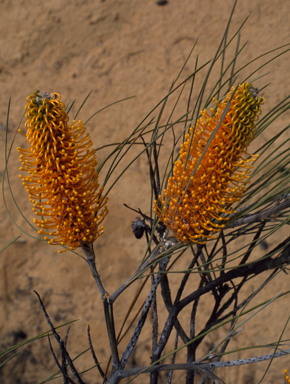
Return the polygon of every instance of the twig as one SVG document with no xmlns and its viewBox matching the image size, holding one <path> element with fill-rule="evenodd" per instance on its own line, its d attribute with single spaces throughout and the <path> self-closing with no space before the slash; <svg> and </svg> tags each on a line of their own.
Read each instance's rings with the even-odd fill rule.
<svg viewBox="0 0 290 384">
<path fill-rule="evenodd" d="M 63 376 L 64 382 L 64 384 L 66 384 L 70 383 L 75 384 L 68 376 L 67 372 L 67 368 L 66 363 L 65 356 L 66 355 L 61 352 L 62 362 L 62 367 L 59 363 L 57 359 L 51 344 L 50 337 L 48 333 L 48 341 L 51 352 L 56 364 L 58 367 Z"/>
<path fill-rule="evenodd" d="M 265 271 L 277 268 L 281 268 L 285 264 L 290 263 L 290 255 L 289 251 L 290 245 L 290 237 L 289 237 L 272 250 L 264 257 L 259 260 L 234 269 L 230 270 L 222 277 L 217 278 L 203 287 L 190 294 L 179 302 L 177 305 L 178 307 L 178 312 L 186 306 L 190 302 L 191 302 L 201 295 L 202 295 L 210 291 L 215 287 L 221 284 L 239 277 L 245 277 L 253 274 L 257 275 Z M 281 250 L 282 252 L 280 256 L 275 258 L 269 257 L 269 255 L 272 255 L 274 251 L 278 251 Z"/>
<path fill-rule="evenodd" d="M 115 331 L 115 326 L 113 312 L 113 305 L 109 300 L 105 299 L 106 300 L 103 300 L 104 311 L 107 329 L 111 351 L 112 361 L 113 372 L 119 369 L 120 363 L 118 351 L 118 346 Z"/>
<path fill-rule="evenodd" d="M 158 321 L 157 306 L 157 302 L 156 291 L 155 291 L 153 296 L 152 305 L 152 354 L 151 363 L 154 363 L 153 357 L 154 355 L 154 351 L 157 345 L 158 335 Z M 158 375 L 154 372 L 153 371 L 150 375 L 150 384 L 157 384 Z M 154 279 L 155 281 L 154 275 L 151 275 L 151 287 L 154 283 Z M 151 273 L 153 272 L 153 268 L 151 266 Z"/>
<path fill-rule="evenodd" d="M 207 382 L 207 378 L 211 378 L 212 379 L 214 384 L 225 384 L 222 380 L 211 371 L 206 368 L 201 369 L 200 367 L 200 371 L 202 371 L 204 375 L 203 377 L 198 384 L 205 384 Z"/>
<path fill-rule="evenodd" d="M 228 224 L 225 228 L 232 228 L 246 224 L 247 224 L 258 221 L 267 220 L 272 215 L 289 207 L 290 207 L 290 200 L 288 200 L 284 202 L 276 205 L 264 211 L 260 212 L 238 219 L 233 222 Z"/>
<path fill-rule="evenodd" d="M 66 348 L 68 339 L 68 337 L 70 329 L 71 326 L 69 326 L 67 330 L 67 331 L 64 343 L 65 348 Z"/>
<path fill-rule="evenodd" d="M 154 350 L 156 346 L 157 342 L 158 334 L 158 318 L 157 303 L 156 290 L 155 293 L 153 297 L 152 306 L 152 350 Z M 151 275 L 152 286 L 154 283 L 154 275 Z M 150 271 L 153 272 L 153 270 Z"/>
<path fill-rule="evenodd" d="M 197 310 L 200 298 L 197 298 L 194 302 L 192 308 L 190 320 L 190 340 L 194 339 L 195 338 L 196 318 Z M 190 343 L 187 347 L 187 363 L 190 363 L 196 360 L 196 347 L 195 343 Z M 186 376 L 186 383 L 193 383 L 194 381 L 194 371 L 187 371 Z M 199 284 L 199 287 L 203 286 L 203 280 L 202 278 Z"/>
<path fill-rule="evenodd" d="M 82 245 L 82 249 L 86 257 L 86 261 L 90 267 L 93 276 L 95 280 L 101 295 L 103 301 L 106 297 L 108 297 L 109 296 L 105 289 L 104 289 L 100 276 L 97 271 L 95 263 L 95 256 L 94 252 L 93 245 L 92 243 L 85 243 Z"/>
<path fill-rule="evenodd" d="M 86 260 L 90 267 L 94 278 L 96 282 L 100 292 L 103 303 L 105 317 L 110 346 L 111 350 L 113 371 L 118 369 L 120 363 L 118 353 L 117 343 L 116 339 L 114 322 L 113 317 L 113 303 L 109 299 L 109 295 L 104 288 L 100 276 L 97 271 L 95 263 L 95 256 L 92 242 L 82 244 L 82 249 L 86 257 Z"/>
<path fill-rule="evenodd" d="M 285 350 L 274 353 L 259 356 L 245 359 L 224 361 L 216 362 L 202 363 L 200 364 L 195 362 L 191 363 L 171 364 L 154 366 L 148 367 L 134 368 L 122 371 L 120 374 L 122 378 L 123 378 L 139 374 L 140 373 L 147 373 L 155 371 L 188 370 L 196 370 L 213 369 L 221 367 L 230 367 L 256 363 L 269 360 L 273 358 L 276 358 L 290 354 L 290 349 Z"/>
<path fill-rule="evenodd" d="M 66 361 L 66 348 L 64 344 L 64 342 L 61 338 L 60 343 L 60 345 L 62 361 L 62 372 L 65 384 L 69 382 L 72 383 L 74 383 L 69 377 L 68 375 Z"/>
<path fill-rule="evenodd" d="M 62 374 L 62 368 L 57 359 L 51 344 L 49 333 L 48 335 L 47 333 L 48 341 L 51 353 L 54 359 L 56 364 L 61 372 Z"/>
<path fill-rule="evenodd" d="M 155 279 L 145 303 L 140 317 L 137 325 L 129 343 L 128 344 L 123 354 L 121 361 L 121 366 L 122 370 L 126 365 L 127 361 L 131 354 L 137 342 L 145 322 L 147 317 L 148 312 L 152 302 L 154 295 L 155 292 L 159 283 L 163 276 L 163 274 L 162 273 L 158 273 Z M 168 257 L 168 261 L 169 263 L 169 259 Z"/>
<path fill-rule="evenodd" d="M 64 343 L 57 332 L 56 331 L 47 313 L 43 303 L 39 295 L 36 291 L 34 291 L 37 296 L 40 303 L 40 305 L 47 321 L 55 338 L 57 341 L 61 350 L 61 353 L 64 353 L 65 355 L 66 360 L 74 376 L 78 383 L 79 384 L 85 384 L 80 377 L 77 371 L 74 366 L 72 361 L 65 347 L 64 348 Z"/>
<path fill-rule="evenodd" d="M 224 275 L 219 277 L 203 286 L 199 288 L 195 291 L 184 298 L 173 306 L 165 323 L 156 351 L 156 355 L 160 357 L 172 330 L 178 315 L 184 307 L 201 296 L 211 291 L 215 288 L 229 281 L 239 277 L 246 277 L 252 275 L 252 274 L 257 275 L 265 271 L 277 268 L 281 268 L 284 264 L 290 264 L 290 238 L 288 238 L 275 248 L 276 251 L 281 250 L 282 252 L 280 256 L 275 258 L 272 258 L 268 256 L 273 254 L 274 249 L 265 257 L 259 260 L 231 270 Z"/>
<path fill-rule="evenodd" d="M 169 313 L 173 305 L 170 290 L 167 274 L 163 274 L 163 278 L 161 280 L 161 292 L 164 304 L 165 304 L 167 310 L 168 310 Z M 182 327 L 178 319 L 176 319 L 176 321 L 174 325 L 175 328 L 178 332 L 179 337 L 181 338 L 184 343 L 188 343 L 190 339 L 189 338 Z M 163 268 L 162 264 L 163 260 L 160 263 L 160 270 L 164 269 Z M 157 346 L 156 344 L 155 349 Z"/>
<path fill-rule="evenodd" d="M 223 276 L 225 272 L 224 269 L 227 258 L 228 253 L 227 251 L 227 247 L 223 230 L 221 230 L 220 235 L 220 236 L 222 240 L 223 253 L 222 260 L 220 276 Z"/>
<path fill-rule="evenodd" d="M 218 237 L 215 241 L 215 243 L 213 247 L 209 256 L 209 260 L 212 260 L 213 257 L 217 246 L 221 237 L 224 236 L 223 231 L 222 229 L 219 233 Z"/>
<path fill-rule="evenodd" d="M 261 225 L 259 229 L 257 231 L 252 242 L 251 242 L 249 247 L 246 253 L 239 264 L 241 265 L 245 264 L 248 260 L 253 250 L 257 244 L 259 238 L 266 224 L 265 220 Z"/>
<path fill-rule="evenodd" d="M 92 355 L 95 363 L 100 374 L 104 380 L 105 384 L 107 380 L 107 378 L 105 376 L 105 375 L 96 356 L 92 345 L 90 334 L 90 326 L 88 325 L 87 331 L 89 344 Z"/>
<path fill-rule="evenodd" d="M 163 252 L 162 247 L 165 245 L 161 243 L 155 247 L 148 258 L 128 280 L 124 283 L 111 295 L 110 294 L 109 301 L 113 303 L 123 291 L 129 287 L 137 278 L 141 276 L 146 269 L 156 261 L 157 263 L 158 259 L 158 256 Z"/>
<path fill-rule="evenodd" d="M 170 370 L 168 375 L 167 384 L 171 384 L 173 374 L 173 370 Z M 174 350 L 177 350 L 178 344 L 178 333 L 176 330 L 176 335 L 175 339 Z M 174 364 L 175 363 L 176 353 L 175 351 L 172 356 L 171 364 Z"/>
<path fill-rule="evenodd" d="M 180 299 L 184 290 L 186 284 L 190 275 L 190 272 L 189 272 L 185 274 L 183 278 L 177 293 L 174 303 L 175 304 L 180 301 Z M 192 246 L 191 245 L 191 250 L 194 256 L 194 257 L 190 264 L 188 268 L 188 270 L 191 270 L 194 266 L 197 261 L 198 258 L 202 249 L 199 245 L 198 248 L 198 250 L 196 254 L 195 254 Z"/>
<path fill-rule="evenodd" d="M 172 306 L 172 301 L 170 291 L 169 283 L 168 279 L 167 274 L 163 274 L 162 278 L 161 279 L 161 291 L 163 300 L 166 307 L 169 313 Z M 189 339 L 182 327 L 178 319 L 176 319 L 174 326 L 180 337 L 184 343 L 188 343 Z M 168 258 L 161 260 L 159 264 L 159 269 L 161 272 L 166 270 L 167 265 L 169 261 Z M 156 356 L 157 344 L 158 343 L 156 343 L 152 352 L 151 364 L 155 362 L 158 358 L 158 356 Z M 155 375 L 151 374 L 150 377 L 150 384 L 158 383 L 157 382 L 157 376 L 155 372 Z"/>
</svg>

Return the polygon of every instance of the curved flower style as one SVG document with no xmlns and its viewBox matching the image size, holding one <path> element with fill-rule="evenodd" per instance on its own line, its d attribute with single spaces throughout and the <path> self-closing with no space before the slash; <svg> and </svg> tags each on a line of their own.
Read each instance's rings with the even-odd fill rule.
<svg viewBox="0 0 290 384">
<path fill-rule="evenodd" d="M 217 107 L 216 111 L 212 108 L 201 112 L 202 117 L 198 119 L 195 129 L 191 128 L 185 137 L 185 141 L 181 146 L 180 159 L 176 161 L 173 171 L 173 176 L 168 179 L 167 187 L 164 191 L 164 200 L 159 196 L 160 202 L 155 201 L 153 207 L 155 212 L 177 239 L 184 243 L 204 243 L 203 238 L 216 238 L 209 233 L 219 231 L 226 225 L 219 222 L 230 219 L 226 216 L 237 212 L 229 206 L 238 201 L 246 190 L 245 183 L 249 183 L 251 164 L 258 156 L 252 156 L 248 159 L 244 159 L 248 145 L 254 137 L 255 124 L 261 111 L 260 106 L 265 101 L 263 97 L 257 97 L 258 89 L 247 83 L 242 83 L 238 88 L 231 101 L 229 109 L 217 133 L 211 142 L 194 175 L 193 172 L 202 153 L 220 119 L 233 92 L 234 86 L 221 105 L 213 98 Z"/>
<path fill-rule="evenodd" d="M 28 172 L 28 176 L 20 175 L 33 205 L 33 211 L 41 218 L 33 220 L 40 228 L 39 233 L 51 236 L 45 238 L 49 244 L 66 245 L 73 250 L 85 243 L 91 243 L 103 234 L 103 226 L 100 226 L 108 212 L 106 204 L 107 200 L 102 197 L 103 188 L 99 188 L 96 157 L 94 149 L 88 149 L 93 145 L 90 137 L 81 121 L 68 124 L 69 117 L 65 111 L 65 106 L 60 100 L 60 95 L 56 93 L 49 95 L 45 92 L 42 97 L 36 91 L 27 98 L 26 111 L 26 137 L 30 145 L 28 149 L 17 148 L 20 154 L 20 160 L 23 165 L 19 170 Z"/>
</svg>

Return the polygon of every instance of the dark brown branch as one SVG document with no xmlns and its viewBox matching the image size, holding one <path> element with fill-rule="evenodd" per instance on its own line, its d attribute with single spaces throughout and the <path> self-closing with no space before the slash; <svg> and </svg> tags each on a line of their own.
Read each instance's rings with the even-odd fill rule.
<svg viewBox="0 0 290 384">
<path fill-rule="evenodd" d="M 170 370 L 168 375 L 167 384 L 171 384 L 173 374 L 173 370 Z M 175 339 L 174 350 L 176 350 L 178 346 L 178 333 L 176 330 L 176 335 Z M 172 356 L 171 364 L 174 364 L 175 363 L 176 353 L 175 351 Z"/>
<path fill-rule="evenodd" d="M 223 254 L 221 268 L 220 276 L 223 276 L 225 272 L 224 269 L 227 258 L 228 252 L 227 253 L 227 248 L 224 234 L 223 229 L 220 233 L 220 236 L 222 240 L 222 244 Z"/>
<path fill-rule="evenodd" d="M 185 274 L 183 278 L 179 288 L 177 292 L 176 299 L 175 297 L 174 306 L 178 301 L 179 303 L 182 294 L 184 290 L 186 284 L 190 275 L 190 272 L 189 272 Z M 198 252 L 195 254 L 192 246 L 190 247 L 194 257 L 190 264 L 188 268 L 188 270 L 191 270 L 193 268 L 196 263 L 198 258 L 199 258 L 201 250 L 202 250 L 201 246 L 199 244 L 198 248 Z"/>
<path fill-rule="evenodd" d="M 146 300 L 140 317 L 137 325 L 129 343 L 128 344 L 123 354 L 121 361 L 121 369 L 122 369 L 126 366 L 127 361 L 131 354 L 137 342 L 144 325 L 148 314 L 149 309 L 151 305 L 154 295 L 155 292 L 164 274 L 159 272 L 156 277 L 149 293 Z M 167 263 L 169 262 L 169 258 L 167 258 Z M 166 269 L 166 264 L 165 267 Z"/>
<path fill-rule="evenodd" d="M 62 372 L 65 384 L 69 382 L 72 383 L 74 383 L 69 377 L 68 375 L 66 361 L 66 350 L 65 345 L 63 340 L 61 338 L 60 343 L 60 345 L 62 361 Z"/>
<path fill-rule="evenodd" d="M 260 227 L 257 231 L 254 237 L 253 241 L 250 245 L 247 252 L 246 253 L 240 263 L 240 265 L 241 265 L 245 264 L 248 260 L 252 252 L 255 247 L 262 232 L 266 224 L 265 220 L 261 225 Z"/>
<path fill-rule="evenodd" d="M 64 382 L 64 384 L 69 384 L 67 383 L 75 384 L 69 377 L 67 371 L 66 361 L 65 359 L 65 355 L 61 350 L 62 363 L 62 367 L 59 363 L 57 359 L 51 344 L 50 337 L 51 336 L 47 335 L 48 337 L 49 346 L 53 357 L 55 361 L 55 362 L 63 376 Z"/>
<path fill-rule="evenodd" d="M 67 330 L 67 331 L 64 343 L 65 348 L 66 348 L 68 339 L 69 332 L 70 330 L 70 325 Z"/>
<path fill-rule="evenodd" d="M 95 263 L 95 255 L 93 247 L 93 244 L 89 243 L 82 244 L 82 249 L 86 257 L 86 260 L 91 269 L 92 274 L 95 280 L 100 292 L 103 303 L 104 312 L 107 329 L 111 351 L 113 371 L 117 369 L 120 363 L 119 359 L 118 350 L 115 332 L 115 327 L 113 317 L 113 304 L 109 300 L 109 294 L 105 290 L 101 280 L 100 276 L 97 271 Z"/>
<path fill-rule="evenodd" d="M 109 300 L 104 300 L 103 303 L 105 318 L 109 340 L 111 351 L 113 372 L 119 368 L 120 364 L 118 349 L 118 345 L 115 332 L 115 325 L 113 313 L 113 304 L 108 301 Z"/>
<path fill-rule="evenodd" d="M 95 255 L 92 243 L 85 243 L 82 245 L 82 249 L 86 257 L 86 261 L 88 265 L 89 265 L 94 279 L 97 285 L 101 295 L 102 300 L 109 296 L 105 289 L 104 288 L 102 283 L 101 278 L 97 271 L 95 261 Z"/>
<path fill-rule="evenodd" d="M 213 247 L 209 256 L 209 260 L 212 260 L 213 257 L 216 249 L 219 242 L 220 238 L 224 237 L 224 234 L 222 229 L 219 233 L 218 238 L 217 238 Z"/>
<path fill-rule="evenodd" d="M 241 306 L 236 305 L 234 309 L 221 318 L 221 316 L 231 304 L 234 300 L 237 300 L 238 289 L 241 289 L 241 288 L 245 281 L 243 281 L 243 284 L 239 285 L 239 288 L 234 288 L 234 292 L 228 300 L 223 304 L 221 308 L 219 308 L 219 306 L 223 298 L 227 292 L 228 291 L 225 291 L 218 301 L 218 306 L 216 301 L 215 305 L 212 311 L 211 315 L 206 324 L 204 328 L 198 333 L 197 338 L 191 345 L 195 352 L 198 347 L 203 340 L 205 336 L 204 334 L 213 327 L 225 320 L 236 313 L 239 308 L 246 304 L 247 300 L 243 302 Z"/>
<path fill-rule="evenodd" d="M 188 304 L 194 300 L 198 297 L 212 290 L 213 288 L 218 286 L 222 283 L 224 283 L 239 277 L 246 277 L 252 275 L 252 274 L 257 275 L 265 271 L 277 268 L 281 268 L 284 264 L 288 264 L 290 261 L 290 238 L 288 238 L 277 246 L 274 250 L 270 251 L 267 255 L 259 260 L 252 263 L 233 269 L 226 273 L 223 277 L 219 277 L 186 297 L 177 304 L 177 308 L 178 312 L 184 308 Z M 268 256 L 279 250 L 283 251 L 279 257 L 273 258 Z M 286 243 L 287 245 L 285 249 Z"/>
<path fill-rule="evenodd" d="M 138 269 L 133 275 L 116 290 L 109 298 L 110 302 L 114 302 L 124 290 L 126 290 L 138 277 L 142 275 L 142 274 L 150 265 L 153 261 L 154 259 L 158 259 L 158 257 L 162 251 L 161 250 L 161 242 L 159 245 L 155 247 L 148 258 Z"/>
<path fill-rule="evenodd" d="M 271 215 L 273 215 L 280 211 L 281 211 L 289 207 L 290 207 L 290 200 L 288 200 L 283 202 L 261 212 L 260 212 L 250 215 L 244 217 L 236 220 L 234 222 L 230 223 L 225 227 L 228 228 L 234 228 L 238 226 L 264 220 L 269 220 Z"/>
<path fill-rule="evenodd" d="M 195 335 L 196 315 L 200 297 L 194 301 L 192 308 L 190 320 L 190 340 L 194 339 Z M 187 363 L 190 363 L 196 360 L 196 348 L 194 344 L 195 343 L 190 343 L 187 347 Z M 187 371 L 186 378 L 186 384 L 190 384 L 194 382 L 194 371 Z M 202 287 L 204 283 L 203 279 L 201 279 L 198 287 Z"/>
<path fill-rule="evenodd" d="M 161 292 L 164 304 L 165 304 L 166 308 L 169 312 L 173 305 L 171 296 L 170 291 L 169 283 L 168 279 L 167 274 L 164 274 L 162 279 L 161 280 Z M 183 342 L 186 343 L 190 340 L 188 336 L 187 336 L 178 319 L 176 319 L 174 326 Z M 156 344 L 155 349 L 157 346 Z"/>
<path fill-rule="evenodd" d="M 58 343 L 61 350 L 62 351 L 60 352 L 65 354 L 65 358 L 74 376 L 78 383 L 79 384 L 85 384 L 80 377 L 77 371 L 74 366 L 72 361 L 66 349 L 65 349 L 63 340 L 61 339 L 59 335 L 56 331 L 49 317 L 42 301 L 39 295 L 36 291 L 34 291 L 37 296 L 40 303 L 40 305 L 47 321 L 55 338 Z"/>
<path fill-rule="evenodd" d="M 155 371 L 166 371 L 175 370 L 173 371 L 182 370 L 197 370 L 210 369 L 212 370 L 219 367 L 223 367 L 224 368 L 238 366 L 249 364 L 253 364 L 258 362 L 265 361 L 283 356 L 290 354 L 290 349 L 286 349 L 278 352 L 259 356 L 245 359 L 225 361 L 213 362 L 203 363 L 195 362 L 191 363 L 175 364 L 160 365 L 156 366 L 135 368 L 130 369 L 120 372 L 120 376 L 123 378 L 133 376 L 142 373 L 147 373 Z"/>
<path fill-rule="evenodd" d="M 204 286 L 197 289 L 196 291 L 189 295 L 172 307 L 167 320 L 164 326 L 156 352 L 156 356 L 160 357 L 172 330 L 177 317 L 181 310 L 190 303 L 205 294 L 211 291 L 216 287 L 220 286 L 223 283 L 227 282 L 239 277 L 247 277 L 253 274 L 256 275 L 271 269 L 280 268 L 285 264 L 290 263 L 290 237 L 280 244 L 265 257 L 252 263 L 233 269 L 221 276 Z M 279 250 L 283 251 L 279 257 L 274 258 L 268 257 Z"/>
<path fill-rule="evenodd" d="M 92 355 L 95 363 L 100 374 L 104 381 L 105 384 L 107 380 L 107 379 L 104 373 L 96 356 L 92 345 L 90 334 L 90 326 L 88 325 L 87 331 L 89 344 Z"/>
<path fill-rule="evenodd" d="M 153 357 L 154 351 L 157 345 L 158 335 L 158 321 L 157 306 L 157 302 L 156 291 L 155 291 L 153 296 L 152 305 L 152 354 L 151 363 L 154 363 Z M 158 380 L 158 373 L 154 372 L 153 372 L 151 373 L 150 374 L 150 384 L 157 384 Z M 153 286 L 154 282 L 154 275 L 151 275 L 151 286 Z M 151 266 L 151 273 L 153 272 L 153 268 Z"/>
<path fill-rule="evenodd" d="M 231 325 L 230 330 L 228 336 L 223 343 L 221 348 L 219 354 L 215 360 L 217 362 L 219 362 L 221 359 L 229 344 L 232 337 L 236 334 L 236 332 L 233 336 L 233 332 L 232 331 L 234 327 L 236 320 L 233 318 L 231 322 Z M 235 297 L 235 303 L 234 308 L 233 315 L 236 316 L 237 310 L 234 309 L 238 307 L 238 291 L 233 283 L 232 283 L 234 291 L 234 295 L 231 295 Z M 240 289 L 242 285 L 239 285 L 239 289 Z M 213 372 L 214 368 L 210 371 Z"/>
</svg>

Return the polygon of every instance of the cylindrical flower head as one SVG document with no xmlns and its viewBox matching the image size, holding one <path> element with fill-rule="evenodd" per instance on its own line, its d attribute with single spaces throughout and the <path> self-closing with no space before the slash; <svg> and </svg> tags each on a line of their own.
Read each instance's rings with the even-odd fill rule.
<svg viewBox="0 0 290 384">
<path fill-rule="evenodd" d="M 85 243 L 91 243 L 104 233 L 101 224 L 108 212 L 106 204 L 107 200 L 102 197 L 102 188 L 99 188 L 95 149 L 88 149 L 93 145 L 90 137 L 81 121 L 68 124 L 69 117 L 65 111 L 65 106 L 60 100 L 60 95 L 56 93 L 49 95 L 45 92 L 42 98 L 36 90 L 33 95 L 27 97 L 26 112 L 26 137 L 30 145 L 28 149 L 17 148 L 20 154 L 20 160 L 23 165 L 19 170 L 26 171 L 29 175 L 20 175 L 33 205 L 33 211 L 40 217 L 34 221 L 40 229 L 38 233 L 48 235 L 45 239 L 49 244 L 66 245 L 73 250 Z"/>
<path fill-rule="evenodd" d="M 214 99 L 217 109 L 205 110 L 201 112 L 202 117 L 197 121 L 195 129 L 191 128 L 185 137 L 185 141 L 181 146 L 180 159 L 176 161 L 173 171 L 173 176 L 168 179 L 167 187 L 164 191 L 164 199 L 159 195 L 159 205 L 156 200 L 153 207 L 156 214 L 173 233 L 178 240 L 185 243 L 204 243 L 204 238 L 215 238 L 209 232 L 218 232 L 226 225 L 221 222 L 229 219 L 228 215 L 237 212 L 230 206 L 235 202 L 239 201 L 247 189 L 244 183 L 249 183 L 251 164 L 258 157 L 249 155 L 245 152 L 249 144 L 254 137 L 255 124 L 261 111 L 260 106 L 265 101 L 263 97 L 257 97 L 258 90 L 248 83 L 242 83 L 238 88 L 231 101 L 229 109 L 217 133 L 211 142 L 196 172 L 192 174 L 199 159 L 214 130 L 219 122 L 233 91 L 234 86 L 221 105 Z M 247 155 L 252 157 L 246 159 Z"/>
</svg>

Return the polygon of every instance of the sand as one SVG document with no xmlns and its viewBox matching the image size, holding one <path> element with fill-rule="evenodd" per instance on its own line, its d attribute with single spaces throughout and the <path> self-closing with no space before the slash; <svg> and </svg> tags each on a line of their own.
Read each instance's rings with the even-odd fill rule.
<svg viewBox="0 0 290 384">
<path fill-rule="evenodd" d="M 4 168 L 5 129 L 8 100 L 11 98 L 7 143 L 11 144 L 19 124 L 23 126 L 25 99 L 36 89 L 60 93 L 64 102 L 76 99 L 72 112 L 76 113 L 78 107 L 91 90 L 90 96 L 77 118 L 85 120 L 96 111 L 118 100 L 134 97 L 105 109 L 88 122 L 87 127 L 96 148 L 124 140 L 143 118 L 166 95 L 197 38 L 197 45 L 184 71 L 183 79 L 193 71 L 197 54 L 201 64 L 213 58 L 222 36 L 234 1 L 200 0 L 169 1 L 164 5 L 158 5 L 157 1 L 123 0 L 109 1 L 77 0 L 70 2 L 59 0 L 42 1 L 4 0 L 0 4 L 0 119 L 1 171 L 3 176 Z M 48 245 L 23 233 L 18 241 L 5 250 L 0 256 L 0 325 L 0 350 L 46 331 L 48 327 L 40 308 L 34 290 L 40 294 L 55 326 L 77 319 L 71 327 L 68 346 L 73 357 L 88 347 L 86 330 L 89 323 L 96 354 L 104 367 L 108 361 L 109 351 L 103 316 L 101 299 L 87 265 L 81 258 L 68 252 L 57 254 L 58 247 Z M 95 242 L 97 265 L 107 290 L 111 293 L 136 270 L 143 256 L 146 244 L 144 239 L 138 240 L 132 235 L 131 224 L 137 214 L 124 207 L 125 203 L 150 215 L 149 174 L 146 156 L 142 155 L 128 170 L 109 193 L 109 214 L 105 221 L 105 234 Z M 261 2 L 241 0 L 237 5 L 230 30 L 232 35 L 250 13 L 241 35 L 241 44 L 249 41 L 239 62 L 240 66 L 267 51 L 290 42 L 289 5 L 286 1 L 275 2 L 268 0 Z M 49 349 L 47 339 L 42 339 L 20 350 L 21 354 L 9 363 L 1 372 L 1 383 L 31 384 L 40 382 L 57 370 Z M 289 315 L 286 298 L 279 300 L 245 326 L 244 336 L 233 342 L 232 349 L 245 345 L 265 344 L 277 340 Z M 265 112 L 290 92 L 289 53 L 259 71 L 258 75 L 269 72 L 266 79 L 260 79 L 257 85 L 271 83 L 264 93 L 267 102 Z M 20 227 L 30 234 L 35 234 L 14 207 L 6 182 L 5 189 L 6 203 L 16 224 L 11 221 L 2 202 L 0 206 L 1 247 L 22 233 Z M 26 147 L 25 137 L 17 135 L 9 160 L 9 173 L 15 199 L 25 217 L 32 221 L 33 215 L 26 193 L 18 177 L 19 162 L 16 146 Z M 266 365 L 258 364 L 249 368 L 238 368 L 218 372 L 226 382 L 257 383 L 262 376 Z M 151 330 L 148 326 L 129 366 L 150 364 L 150 352 L 148 348 Z M 260 302 L 289 289 L 288 276 L 280 273 L 279 279 L 270 284 L 259 298 Z M 289 367 L 289 358 L 273 362 L 264 383 L 283 383 L 283 369 Z M 118 330 L 138 283 L 116 301 L 115 314 Z M 279 119 L 260 140 L 265 142 L 280 128 L 288 123 L 289 114 Z M 77 365 L 80 370 L 91 367 L 94 361 L 87 352 Z M 95 369 L 83 376 L 87 383 L 102 383 Z M 219 332 L 207 340 L 203 352 L 217 343 L 223 332 Z M 111 148 L 106 148 L 97 152 L 99 164 L 105 159 Z M 107 189 L 128 162 L 123 161 L 108 184 Z M 202 75 L 196 79 L 195 98 L 203 80 Z M 256 285 L 249 282 L 243 297 L 252 292 Z M 268 241 L 273 244 L 288 234 L 286 230 L 279 236 Z M 251 74 L 251 67 L 241 71 L 239 79 Z M 102 182 L 109 167 L 105 167 L 99 177 Z M 270 353 L 270 348 L 257 350 L 259 354 Z M 137 378 L 139 383 L 148 382 L 148 377 Z M 255 258 L 266 252 L 258 249 Z M 267 58 L 261 58 L 258 64 L 263 65 Z M 132 151 L 132 156 L 140 151 L 139 147 Z M 67 326 L 60 331 L 64 338 Z M 215 72 L 209 83 L 214 85 Z M 256 351 L 249 351 L 248 356 L 256 355 Z M 287 328 L 283 338 L 290 337 Z M 205 301 L 203 310 L 206 316 L 207 305 Z"/>
</svg>

